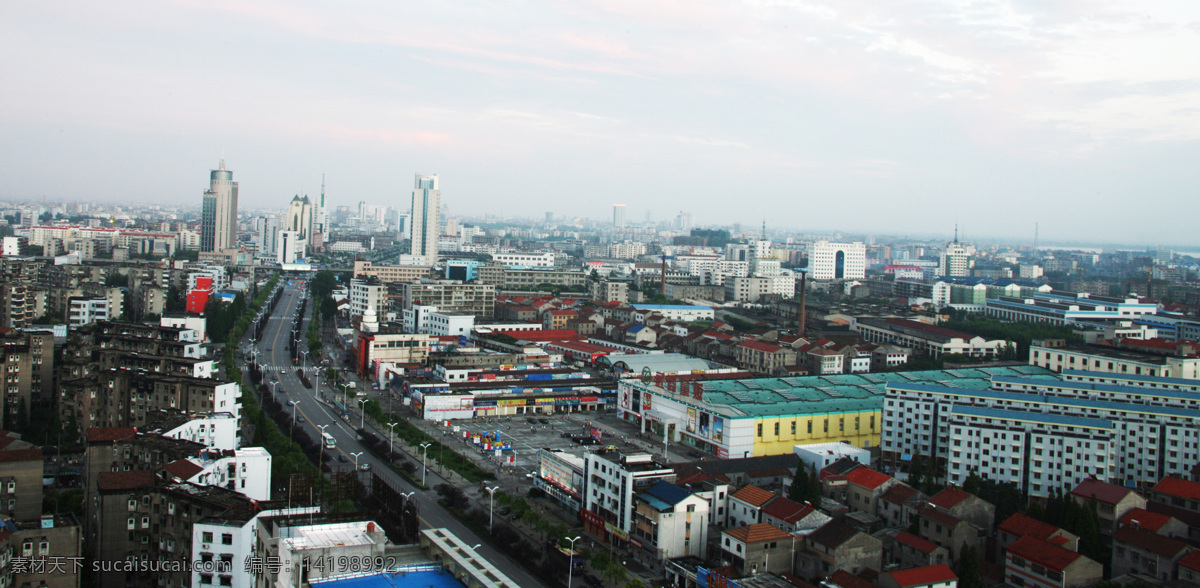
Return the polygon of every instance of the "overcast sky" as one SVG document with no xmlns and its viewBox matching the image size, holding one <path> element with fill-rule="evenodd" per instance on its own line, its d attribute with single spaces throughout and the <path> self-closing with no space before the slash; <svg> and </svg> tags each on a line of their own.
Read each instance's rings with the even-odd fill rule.
<svg viewBox="0 0 1200 588">
<path fill-rule="evenodd" d="M 809 230 L 950 235 L 957 221 L 967 236 L 1031 236 L 1038 221 L 1042 240 L 1071 239 L 1185 246 L 1195 245 L 1200 195 L 1200 1 L 1176 1 L 661 1 L 645 0 L 452 2 L 330 2 L 230 0 L 64 1 L 0 2 L 0 198 L 199 202 L 210 170 L 223 154 L 240 185 L 242 207 L 284 206 L 294 193 L 317 194 L 323 171 L 332 204 L 386 204 L 408 209 L 414 173 L 441 173 L 442 195 L 452 214 L 493 213 L 608 218 L 613 203 L 628 203 L 628 218 L 661 220 L 689 210 L 698 225 L 739 222 Z"/>
</svg>

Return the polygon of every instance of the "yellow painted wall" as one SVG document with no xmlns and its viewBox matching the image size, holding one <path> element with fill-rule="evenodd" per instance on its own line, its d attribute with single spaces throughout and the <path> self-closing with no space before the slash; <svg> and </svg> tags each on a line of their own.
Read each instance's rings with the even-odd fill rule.
<svg viewBox="0 0 1200 588">
<path fill-rule="evenodd" d="M 753 455 L 758 456 L 792 453 L 794 445 L 847 441 L 858 447 L 877 447 L 881 440 L 881 429 L 882 423 L 881 410 L 873 411 L 778 417 L 756 419 Z M 758 428 L 761 424 L 762 436 L 758 435 Z M 808 428 L 811 421 L 811 434 Z"/>
</svg>

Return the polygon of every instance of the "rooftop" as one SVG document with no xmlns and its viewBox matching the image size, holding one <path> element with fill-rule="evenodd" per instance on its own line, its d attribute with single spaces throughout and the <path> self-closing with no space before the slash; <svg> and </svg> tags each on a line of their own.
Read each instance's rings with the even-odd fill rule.
<svg viewBox="0 0 1200 588">
<path fill-rule="evenodd" d="M 929 499 L 929 503 L 944 509 L 949 509 L 963 501 L 973 497 L 973 495 L 955 486 L 949 486 L 936 494 Z"/>
<path fill-rule="evenodd" d="M 1113 532 L 1113 543 L 1119 542 L 1134 546 L 1145 551 L 1149 551 L 1168 558 L 1173 558 L 1182 551 L 1190 549 L 1189 545 L 1185 542 L 1158 534 L 1151 531 L 1132 527 L 1123 527 Z"/>
<path fill-rule="evenodd" d="M 1154 487 L 1155 492 L 1176 496 L 1192 500 L 1200 500 L 1200 483 L 1194 482 L 1171 476 L 1167 476 Z"/>
<path fill-rule="evenodd" d="M 767 541 L 788 539 L 792 538 L 790 534 L 768 523 L 757 523 L 723 531 L 722 533 L 731 537 L 744 543 L 757 543 Z"/>
<path fill-rule="evenodd" d="M 1045 541 L 1049 541 L 1050 537 L 1062 530 L 1051 524 L 1033 518 L 1020 513 L 1015 513 L 998 526 L 998 530 L 1020 537 L 1030 536 Z"/>
<path fill-rule="evenodd" d="M 97 486 L 100 491 L 113 491 L 128 490 L 153 487 L 155 483 L 155 479 L 153 473 L 147 470 L 139 470 L 135 471 L 107 472 L 98 473 Z"/>
<path fill-rule="evenodd" d="M 1128 511 L 1119 521 L 1123 525 L 1127 525 L 1156 532 L 1169 522 L 1172 518 L 1171 516 L 1161 513 L 1152 512 L 1142 508 L 1135 508 Z"/>
<path fill-rule="evenodd" d="M 929 566 L 895 571 L 890 573 L 894 582 L 901 588 L 956 581 L 957 576 L 948 565 L 940 564 Z"/>
<path fill-rule="evenodd" d="M 873 490 L 892 479 L 891 476 L 878 472 L 867 467 L 862 467 L 852 470 L 846 474 L 846 479 L 850 482 L 862 487 Z"/>
<path fill-rule="evenodd" d="M 1134 490 L 1092 478 L 1082 482 L 1070 492 L 1074 495 L 1085 499 L 1093 498 L 1101 504 L 1116 505 Z"/>
<path fill-rule="evenodd" d="M 1076 560 L 1083 556 L 1077 553 L 1056 545 L 1031 537 L 1022 537 L 1008 546 L 1007 551 L 1008 553 L 1036 563 L 1050 569 L 1061 573 Z"/>
<path fill-rule="evenodd" d="M 366 521 L 356 521 L 354 522 L 292 527 L 287 528 L 286 536 L 280 537 L 281 546 L 286 545 L 289 551 L 295 551 L 321 549 L 337 546 L 372 545 L 377 543 L 376 538 L 371 535 L 382 531 L 374 522 Z"/>
<path fill-rule="evenodd" d="M 735 498 L 752 506 L 757 507 L 761 507 L 778 495 L 752 485 L 747 485 L 729 496 Z"/>
<path fill-rule="evenodd" d="M 898 542 L 912 547 L 925 554 L 931 554 L 940 547 L 936 544 L 906 531 L 902 531 L 895 535 L 894 539 Z"/>
<path fill-rule="evenodd" d="M 808 541 L 825 546 L 828 548 L 836 548 L 850 539 L 860 532 L 845 523 L 837 521 L 833 521 L 824 525 L 807 536 Z"/>
</svg>

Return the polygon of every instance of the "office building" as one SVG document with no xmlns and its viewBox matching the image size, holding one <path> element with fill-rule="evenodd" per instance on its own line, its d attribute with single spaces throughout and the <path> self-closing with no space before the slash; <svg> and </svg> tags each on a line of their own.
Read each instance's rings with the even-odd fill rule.
<svg viewBox="0 0 1200 588">
<path fill-rule="evenodd" d="M 436 264 L 438 256 L 438 246 L 441 230 L 441 201 L 438 174 L 428 176 L 416 174 L 412 199 L 411 237 L 411 256 L 422 259 L 421 265 L 430 266 Z"/>
<path fill-rule="evenodd" d="M 645 491 L 660 481 L 672 482 L 676 476 L 674 470 L 664 463 L 655 462 L 650 454 L 642 453 L 622 454 L 615 450 L 602 450 L 584 454 L 584 508 L 581 512 L 585 527 L 603 536 L 610 533 L 626 537 L 634 529 L 636 506 L 635 495 Z"/>
<path fill-rule="evenodd" d="M 813 244 L 810 250 L 810 257 L 809 274 L 812 279 L 820 280 L 865 279 L 866 251 L 865 246 L 862 242 L 846 243 L 835 243 L 820 241 Z"/>
<path fill-rule="evenodd" d="M 613 224 L 614 228 L 624 228 L 626 225 L 625 215 L 626 215 L 626 204 L 613 204 Z"/>
<path fill-rule="evenodd" d="M 237 226 L 238 184 L 232 180 L 232 171 L 226 169 L 223 157 L 218 169 L 210 171 L 210 189 L 204 193 L 202 207 L 201 252 L 216 252 L 237 248 Z"/>
</svg>

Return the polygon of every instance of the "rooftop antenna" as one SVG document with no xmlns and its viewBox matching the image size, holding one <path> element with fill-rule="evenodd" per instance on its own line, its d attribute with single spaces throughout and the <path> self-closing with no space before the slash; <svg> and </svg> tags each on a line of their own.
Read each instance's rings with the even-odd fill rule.
<svg viewBox="0 0 1200 588">
<path fill-rule="evenodd" d="M 955 231 L 954 242 L 956 245 L 959 241 L 958 232 L 958 226 L 956 222 L 955 227 Z"/>
<path fill-rule="evenodd" d="M 1034 248 L 1035 252 L 1038 248 L 1039 244 L 1039 224 L 1035 222 L 1035 229 Z"/>
</svg>

